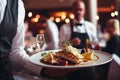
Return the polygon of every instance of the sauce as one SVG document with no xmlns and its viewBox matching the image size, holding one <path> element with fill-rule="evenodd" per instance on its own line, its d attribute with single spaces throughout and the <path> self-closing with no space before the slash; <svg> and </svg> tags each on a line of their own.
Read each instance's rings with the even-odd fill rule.
<svg viewBox="0 0 120 80">
<path fill-rule="evenodd" d="M 81 63 L 77 64 L 70 63 L 70 62 L 66 65 L 61 65 L 58 63 L 50 64 L 52 63 L 45 62 L 42 60 L 40 60 L 41 63 L 49 65 L 60 66 L 75 66 L 86 65 L 91 64 L 96 62 L 99 58 L 98 56 L 94 54 L 93 59 L 91 60 L 87 59 L 83 59 Z"/>
</svg>

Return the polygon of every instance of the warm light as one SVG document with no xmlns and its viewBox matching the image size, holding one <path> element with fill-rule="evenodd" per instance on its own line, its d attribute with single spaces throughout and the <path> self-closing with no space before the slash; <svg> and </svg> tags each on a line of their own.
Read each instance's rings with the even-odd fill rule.
<svg viewBox="0 0 120 80">
<path fill-rule="evenodd" d="M 39 30 L 40 35 L 41 34 L 44 34 L 45 32 L 45 30 Z"/>
<path fill-rule="evenodd" d="M 39 13 L 38 15 L 37 13 L 36 18 L 38 18 L 39 20 L 40 17 Z"/>
<path fill-rule="evenodd" d="M 75 16 L 72 14 L 70 16 L 71 19 L 74 19 Z"/>
<path fill-rule="evenodd" d="M 65 1 L 63 0 L 59 0 L 60 3 L 63 3 Z"/>
<path fill-rule="evenodd" d="M 66 18 L 65 21 L 67 23 L 71 22 L 70 21 L 70 19 Z"/>
<path fill-rule="evenodd" d="M 115 17 L 115 13 L 113 11 L 111 14 L 111 17 Z"/>
<path fill-rule="evenodd" d="M 117 17 L 118 15 L 118 11 L 115 11 L 114 13 Z"/>
<path fill-rule="evenodd" d="M 114 5 L 111 5 L 110 9 L 111 8 L 113 11 L 115 9 Z"/>
<path fill-rule="evenodd" d="M 56 18 L 55 20 L 57 23 L 60 22 L 60 18 Z"/>
<path fill-rule="evenodd" d="M 32 18 L 32 20 L 30 21 L 34 22 L 38 22 L 39 19 L 37 18 Z"/>
<path fill-rule="evenodd" d="M 29 12 L 28 15 L 28 17 L 32 17 L 32 12 Z"/>
<path fill-rule="evenodd" d="M 66 16 L 64 13 L 61 17 L 62 21 L 63 20 L 67 17 Z"/>
<path fill-rule="evenodd" d="M 58 12 L 54 12 L 52 15 L 56 17 L 61 17 L 63 15 L 67 15 L 67 12 L 65 11 L 60 11 Z"/>
<path fill-rule="evenodd" d="M 96 19 L 97 20 L 99 20 L 99 16 L 97 14 Z"/>
<path fill-rule="evenodd" d="M 52 21 L 54 21 L 54 17 L 52 17 L 48 18 Z"/>
<path fill-rule="evenodd" d="M 112 7 L 102 7 L 98 8 L 98 12 L 110 12 L 114 10 L 114 6 L 110 6 Z"/>
</svg>

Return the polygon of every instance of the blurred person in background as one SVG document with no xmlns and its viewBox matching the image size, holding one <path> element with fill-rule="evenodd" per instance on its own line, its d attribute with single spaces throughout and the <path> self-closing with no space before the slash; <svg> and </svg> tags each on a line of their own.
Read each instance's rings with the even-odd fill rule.
<svg viewBox="0 0 120 80">
<path fill-rule="evenodd" d="M 106 47 L 101 49 L 103 50 L 101 51 L 109 52 L 107 53 L 113 54 L 117 54 L 115 55 L 120 56 L 120 30 L 119 26 L 120 28 L 119 21 L 118 19 L 110 19 L 109 21 L 108 19 L 106 26 L 104 30 L 104 36 L 107 42 L 106 45 Z M 103 71 L 103 76 L 104 80 L 107 80 L 108 72 L 109 72 L 109 68 L 110 64 L 107 64 L 103 66 L 104 72 Z"/>
<path fill-rule="evenodd" d="M 24 23 L 25 31 L 25 48 L 28 48 L 30 45 L 30 40 L 32 36 L 33 38 L 33 35 L 32 31 L 29 31 L 29 24 L 26 20 Z"/>
<path fill-rule="evenodd" d="M 43 27 L 44 27 L 44 32 L 41 33 L 44 34 L 45 40 L 44 46 L 43 46 L 42 50 L 49 50 L 58 49 L 59 47 L 58 43 L 59 45 L 59 32 L 56 24 L 45 16 L 43 15 L 41 15 L 40 20 L 40 26 Z M 39 31 L 39 33 L 40 33 L 40 32 Z"/>
<path fill-rule="evenodd" d="M 117 51 L 118 47 L 120 44 L 120 30 L 119 26 L 120 28 L 119 21 L 118 19 L 111 19 L 107 21 L 107 24 L 104 30 L 104 38 L 106 39 L 107 43 L 106 42 L 106 47 L 102 49 L 102 50 L 111 54 L 116 53 L 120 53 L 118 52 Z"/>
<path fill-rule="evenodd" d="M 41 66 L 39 66 L 35 65 L 30 62 L 30 58 L 29 55 L 27 55 L 24 49 L 25 45 L 24 39 L 25 37 L 24 19 L 25 13 L 24 6 L 22 0 L 0 0 L 0 80 L 14 80 L 12 73 L 12 71 L 13 69 L 20 70 L 24 69 L 28 71 L 34 73 L 32 74 L 40 76 L 43 71 Z M 61 73 L 61 70 L 51 69 L 50 70 L 45 68 L 45 74 L 46 74 L 50 76 L 58 76 L 67 74 L 71 70 L 67 70 L 67 71 L 63 73 L 64 70 L 63 69 Z M 25 75 L 21 77 L 24 80 Z M 24 72 L 20 74 L 22 75 L 26 73 L 23 71 Z M 40 79 L 40 80 L 44 80 L 41 76 Z M 30 80 L 31 78 L 27 79 L 25 80 Z M 19 80 L 20 77 L 17 79 L 15 80 Z M 56 72 L 58 74 L 53 74 Z"/>
<path fill-rule="evenodd" d="M 85 48 L 85 42 L 87 38 L 88 40 L 89 38 L 90 42 L 94 42 L 94 43 L 98 42 L 96 28 L 92 23 L 87 21 L 84 19 L 85 11 L 85 5 L 83 1 L 81 0 L 77 0 L 79 1 L 74 2 L 72 6 L 73 14 L 74 12 L 75 17 L 72 21 L 71 19 L 71 22 L 67 24 L 63 24 L 65 25 L 61 26 L 60 31 L 60 46 L 62 42 L 66 40 L 70 40 L 72 42 L 73 46 L 79 49 L 84 48 Z"/>
<path fill-rule="evenodd" d="M 65 25 L 61 26 L 60 31 L 60 42 L 59 44 L 61 45 L 63 41 L 68 40 L 70 40 L 74 47 L 75 47 L 79 49 L 85 48 L 86 46 L 86 40 L 90 40 L 88 41 L 96 43 L 97 41 L 98 43 L 96 28 L 92 23 L 87 21 L 84 19 L 85 11 L 85 4 L 82 0 L 78 0 L 74 2 L 72 6 L 73 14 L 74 12 L 75 17 L 72 21 L 71 19 L 71 22 L 67 24 L 63 24 Z M 78 70 L 69 74 L 68 76 L 69 80 L 94 80 L 93 73 L 93 69 L 91 68 L 84 68 L 79 70 Z"/>
<path fill-rule="evenodd" d="M 46 18 L 45 17 L 46 23 L 45 34 L 45 38 L 46 48 L 44 49 L 49 50 L 58 49 L 59 47 L 59 32 L 56 24 L 52 21 Z"/>
<path fill-rule="evenodd" d="M 99 46 L 98 47 L 100 48 L 96 48 L 101 50 L 103 50 L 101 51 L 107 52 L 111 54 L 117 54 L 115 55 L 120 56 L 120 30 L 119 25 L 120 27 L 119 22 L 119 20 L 117 19 L 111 19 L 107 21 L 106 26 L 104 29 L 104 31 L 103 35 L 106 41 L 106 46 L 103 48 Z M 99 80 L 107 80 L 109 70 L 110 64 L 111 63 L 107 63 L 107 64 L 102 65 L 98 67 L 96 67 L 97 71 L 99 71 L 98 74 L 100 75 Z"/>
</svg>

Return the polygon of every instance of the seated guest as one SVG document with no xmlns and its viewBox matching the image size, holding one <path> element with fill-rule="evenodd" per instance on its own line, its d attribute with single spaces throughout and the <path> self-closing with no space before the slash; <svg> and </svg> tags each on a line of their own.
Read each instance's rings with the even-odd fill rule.
<svg viewBox="0 0 120 80">
<path fill-rule="evenodd" d="M 105 36 L 104 34 L 106 41 L 107 39 L 107 42 L 106 47 L 102 49 L 102 50 L 111 54 L 116 53 L 118 53 L 117 50 L 120 44 L 120 35 L 119 22 L 117 19 L 111 19 L 107 21 L 107 26 L 106 26 L 104 31 L 106 32 L 104 32 Z"/>
<path fill-rule="evenodd" d="M 120 34 L 119 29 L 120 31 L 119 26 L 119 21 L 116 19 L 110 19 L 109 21 L 108 19 L 106 26 L 104 30 L 104 38 L 106 39 L 107 43 L 106 42 L 106 47 L 102 48 L 99 47 L 99 49 L 103 49 L 101 50 L 109 53 L 112 54 L 114 54 L 112 53 L 119 55 L 120 55 Z M 100 79 L 103 80 L 107 80 L 107 78 L 109 70 L 110 63 L 107 63 L 107 64 L 100 66 L 96 67 L 96 70 L 99 70 L 99 74 L 101 75 Z"/>
</svg>

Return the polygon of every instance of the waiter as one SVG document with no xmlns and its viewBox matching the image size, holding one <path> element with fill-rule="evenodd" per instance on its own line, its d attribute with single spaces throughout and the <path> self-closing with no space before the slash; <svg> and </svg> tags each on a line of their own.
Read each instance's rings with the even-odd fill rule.
<svg viewBox="0 0 120 80">
<path fill-rule="evenodd" d="M 85 5 L 83 1 L 79 0 L 75 2 L 74 2 L 72 6 L 73 12 L 75 16 L 76 17 L 72 20 L 71 21 L 70 23 L 66 24 L 63 25 L 60 29 L 60 46 L 62 42 L 66 40 L 71 40 L 72 44 L 77 48 L 80 49 L 85 47 L 85 43 L 86 39 L 89 39 L 91 43 L 92 42 L 96 43 L 98 41 L 97 38 L 96 28 L 92 23 L 87 21 L 84 19 L 85 11 Z"/>
<path fill-rule="evenodd" d="M 0 0 L 0 80 L 14 80 L 12 74 L 12 67 L 15 68 L 20 69 L 18 70 L 24 69 L 29 70 L 27 71 L 32 72 L 32 74 L 40 76 L 40 80 L 49 80 L 47 77 L 47 79 L 43 77 L 50 76 L 54 77 L 58 76 L 62 76 L 65 75 L 71 71 L 74 71 L 72 70 L 66 70 L 46 68 L 42 69 L 43 67 L 33 64 L 30 61 L 30 57 L 26 53 L 24 50 L 25 43 L 24 42 L 25 29 L 24 26 L 24 19 L 25 13 L 24 6 L 22 0 Z M 18 76 L 22 76 L 22 79 L 25 77 L 21 75 Z M 24 74 L 23 72 L 22 74 Z"/>
<path fill-rule="evenodd" d="M 70 40 L 72 42 L 73 46 L 79 49 L 87 47 L 85 46 L 86 42 L 87 39 L 92 42 L 96 43 L 98 41 L 97 38 L 96 28 L 93 24 L 89 22 L 84 19 L 85 11 L 85 5 L 83 1 L 79 0 L 78 0 L 74 2 L 72 6 L 73 12 L 75 16 L 76 17 L 72 20 L 71 21 L 70 23 L 66 24 L 63 25 L 60 29 L 60 45 L 61 45 L 63 41 L 68 40 Z M 73 72 L 68 75 L 68 79 L 71 80 L 94 80 L 93 73 L 93 72 L 92 68 L 84 68 Z"/>
<path fill-rule="evenodd" d="M 34 73 L 35 74 L 41 75 L 40 74 L 40 70 L 41 72 L 42 67 L 32 64 L 29 60 L 30 57 L 28 56 L 24 50 L 24 37 L 25 33 L 24 22 L 24 18 L 25 14 L 24 7 L 22 0 L 0 0 L 0 80 L 14 80 L 12 74 L 12 65 L 16 68 L 23 68 L 28 70 Z"/>
</svg>

